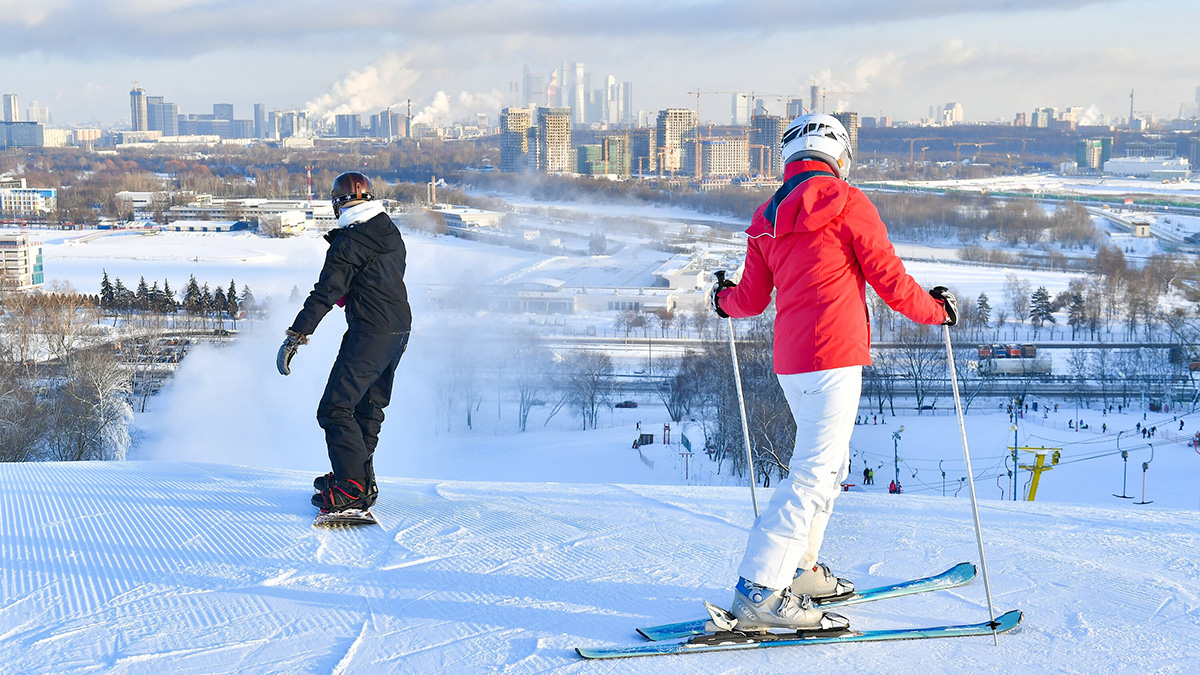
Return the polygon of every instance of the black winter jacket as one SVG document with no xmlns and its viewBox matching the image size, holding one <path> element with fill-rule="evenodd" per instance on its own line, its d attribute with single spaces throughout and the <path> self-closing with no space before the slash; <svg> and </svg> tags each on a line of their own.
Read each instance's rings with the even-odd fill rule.
<svg viewBox="0 0 1200 675">
<path fill-rule="evenodd" d="M 332 230 L 324 236 L 330 244 L 320 276 L 290 329 L 305 335 L 312 334 L 324 316 L 341 297 L 346 296 L 345 313 L 349 330 L 385 334 L 396 334 L 411 331 L 411 311 L 403 278 L 406 267 L 406 249 L 398 228 L 384 212 L 348 227 Z"/>
</svg>

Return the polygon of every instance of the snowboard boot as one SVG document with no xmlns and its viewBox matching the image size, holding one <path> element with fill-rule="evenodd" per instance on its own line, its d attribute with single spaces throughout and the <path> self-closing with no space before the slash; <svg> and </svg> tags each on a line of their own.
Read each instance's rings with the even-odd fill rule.
<svg viewBox="0 0 1200 675">
<path fill-rule="evenodd" d="M 349 510 L 367 511 L 370 506 L 369 494 L 362 483 L 371 483 L 366 479 L 360 480 L 335 480 L 331 483 L 327 482 L 325 489 L 311 496 L 311 503 L 326 512 L 339 512 Z"/>
<path fill-rule="evenodd" d="M 737 619 L 736 630 L 746 632 L 764 632 L 776 627 L 796 631 L 840 631 L 849 629 L 849 620 L 840 615 L 815 609 L 810 596 L 794 594 L 789 587 L 779 591 L 762 586 L 741 578 L 735 588 L 731 614 Z"/>
<path fill-rule="evenodd" d="M 334 474 L 331 472 L 314 479 L 313 484 L 314 490 L 318 493 L 324 492 L 334 481 Z M 379 491 L 373 475 L 368 478 L 370 484 L 367 493 L 369 506 L 373 506 L 377 499 Z"/>
<path fill-rule="evenodd" d="M 845 598 L 854 594 L 854 584 L 848 580 L 834 576 L 826 565 L 822 563 L 818 563 L 810 569 L 798 569 L 790 587 L 793 594 L 810 596 L 815 602 L 826 602 Z"/>
</svg>

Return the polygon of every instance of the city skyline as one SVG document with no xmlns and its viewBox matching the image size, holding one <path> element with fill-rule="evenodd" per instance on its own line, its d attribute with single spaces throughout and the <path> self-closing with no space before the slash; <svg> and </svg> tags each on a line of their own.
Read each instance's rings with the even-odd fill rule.
<svg viewBox="0 0 1200 675">
<path fill-rule="evenodd" d="M 104 3 L 55 0 L 7 6 L 0 20 L 0 90 L 49 108 L 57 125 L 127 122 L 132 82 L 178 103 L 180 112 L 209 110 L 214 102 L 231 102 L 245 118 L 256 102 L 273 109 L 303 109 L 320 118 L 345 113 L 368 115 L 412 97 L 415 117 L 446 124 L 482 111 L 495 117 L 524 79 L 524 68 L 544 77 L 565 62 L 584 64 L 596 89 L 610 76 L 633 85 L 635 111 L 695 106 L 694 90 L 779 93 L 804 98 L 814 83 L 830 91 L 828 106 L 913 121 L 951 102 L 961 103 L 966 121 L 1005 120 L 1040 107 L 1075 107 L 1112 118 L 1128 115 L 1130 90 L 1135 90 L 1135 110 L 1161 119 L 1175 117 L 1193 95 L 1200 76 L 1190 45 L 1190 28 L 1200 24 L 1200 7 L 1181 1 L 1011 0 L 995 10 L 991 2 L 924 3 L 916 10 L 868 0 L 800 10 L 793 3 L 669 2 L 649 7 L 627 1 L 558 3 L 500 1 L 462 11 L 415 3 L 362 2 L 369 29 L 348 25 L 345 19 L 321 25 L 305 17 L 328 17 L 316 2 L 266 2 L 239 9 L 232 26 L 229 4 L 188 0 L 126 3 L 119 13 Z M 702 98 L 702 120 L 729 122 L 729 96 Z M 766 102 L 782 115 L 784 104 L 771 95 Z"/>
</svg>

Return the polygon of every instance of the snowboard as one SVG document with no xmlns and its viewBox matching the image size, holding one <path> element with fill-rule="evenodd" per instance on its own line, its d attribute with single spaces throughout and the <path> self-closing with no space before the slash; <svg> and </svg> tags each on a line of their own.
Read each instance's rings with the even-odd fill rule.
<svg viewBox="0 0 1200 675">
<path fill-rule="evenodd" d="M 314 520 L 313 525 L 317 527 L 343 525 L 351 526 L 360 525 L 378 525 L 378 521 L 370 510 L 347 509 L 337 512 L 320 511 Z"/>
</svg>

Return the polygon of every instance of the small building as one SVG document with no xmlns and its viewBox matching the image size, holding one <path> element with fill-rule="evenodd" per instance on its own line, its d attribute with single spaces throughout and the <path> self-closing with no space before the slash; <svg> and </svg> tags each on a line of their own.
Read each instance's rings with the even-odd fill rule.
<svg viewBox="0 0 1200 675">
<path fill-rule="evenodd" d="M 1187 158 L 1129 157 L 1111 159 L 1104 163 L 1103 173 L 1107 175 L 1124 176 L 1130 176 L 1155 180 L 1172 181 L 1189 180 L 1190 169 Z"/>
<path fill-rule="evenodd" d="M 26 178 L 0 181 L 0 213 L 27 215 L 39 215 L 55 211 L 57 207 L 57 190 L 53 188 L 34 188 L 26 186 Z"/>
<path fill-rule="evenodd" d="M 21 290 L 31 289 L 40 287 L 44 281 L 42 250 L 42 242 L 31 240 L 27 234 L 0 234 L 0 254 L 3 260 L 3 268 L 0 274 L 0 282 L 5 288 Z"/>
<path fill-rule="evenodd" d="M 244 221 L 215 221 L 193 220 L 178 220 L 162 226 L 159 229 L 164 232 L 195 232 L 218 233 L 223 232 L 246 231 L 253 229 L 251 223 Z"/>
<path fill-rule="evenodd" d="M 498 228 L 505 214 L 500 212 L 488 211 L 470 207 L 443 205 L 430 210 L 442 217 L 448 227 L 452 228 Z"/>
</svg>

